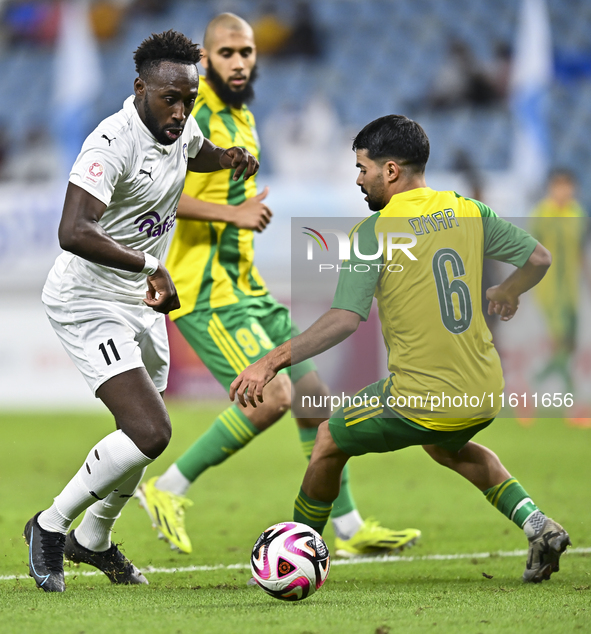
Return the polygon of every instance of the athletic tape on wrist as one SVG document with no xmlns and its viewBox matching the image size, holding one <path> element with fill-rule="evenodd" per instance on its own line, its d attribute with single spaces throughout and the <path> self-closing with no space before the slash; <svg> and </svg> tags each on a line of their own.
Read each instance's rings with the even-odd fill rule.
<svg viewBox="0 0 591 634">
<path fill-rule="evenodd" d="M 144 253 L 145 261 L 144 267 L 141 272 L 147 275 L 153 275 L 157 271 L 159 264 L 158 259 L 148 253 Z"/>
</svg>

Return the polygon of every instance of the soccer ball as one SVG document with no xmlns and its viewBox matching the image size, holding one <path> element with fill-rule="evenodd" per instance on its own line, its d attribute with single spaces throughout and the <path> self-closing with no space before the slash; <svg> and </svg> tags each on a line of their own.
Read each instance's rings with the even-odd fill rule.
<svg viewBox="0 0 591 634">
<path fill-rule="evenodd" d="M 307 598 L 323 585 L 329 573 L 330 563 L 328 548 L 320 535 L 307 525 L 294 522 L 285 522 L 272 525 L 261 534 L 254 545 L 251 557 L 251 568 L 254 579 L 261 588 L 270 595 L 278 599 L 290 601 L 297 601 Z"/>
</svg>

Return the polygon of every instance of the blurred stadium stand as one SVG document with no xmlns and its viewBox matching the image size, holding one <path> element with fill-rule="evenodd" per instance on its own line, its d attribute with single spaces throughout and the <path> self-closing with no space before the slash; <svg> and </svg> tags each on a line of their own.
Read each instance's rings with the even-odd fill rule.
<svg viewBox="0 0 591 634">
<path fill-rule="evenodd" d="M 422 108 L 451 37 L 465 41 L 483 65 L 493 62 L 494 46 L 500 41 L 513 41 L 518 5 L 514 0 L 456 0 L 444 3 L 437 0 L 317 0 L 311 6 L 324 43 L 324 57 L 312 63 L 303 57 L 260 59 L 261 72 L 253 109 L 261 126 L 277 108 L 301 109 L 318 91 L 331 101 L 346 129 L 357 130 L 368 121 L 387 112 L 404 112 L 419 119 L 434 142 L 430 170 L 450 170 L 453 150 L 462 149 L 469 151 L 480 170 L 502 169 L 507 166 L 512 125 L 507 107 L 476 109 L 469 107 L 440 112 Z M 587 208 L 591 207 L 590 169 L 591 147 L 582 131 L 590 128 L 591 77 L 586 59 L 590 56 L 591 3 L 587 0 L 549 0 L 558 73 L 551 92 L 549 113 L 554 163 L 574 168 L 582 180 L 582 197 Z M 100 45 L 106 85 L 95 107 L 95 121 L 116 111 L 130 91 L 134 73 L 131 54 L 140 41 L 151 32 L 175 27 L 201 41 L 204 26 L 214 13 L 224 9 L 233 10 L 252 20 L 262 6 L 259 1 L 178 0 L 159 16 L 134 14 L 126 20 L 118 38 Z M 8 123 L 10 140 L 14 143 L 43 115 L 52 84 L 52 54 L 44 47 L 35 48 L 30 43 L 10 45 L 0 55 L 0 122 Z M 290 3 L 278 3 L 278 7 L 289 19 Z M 18 94 L 18 108 L 10 96 Z"/>
</svg>

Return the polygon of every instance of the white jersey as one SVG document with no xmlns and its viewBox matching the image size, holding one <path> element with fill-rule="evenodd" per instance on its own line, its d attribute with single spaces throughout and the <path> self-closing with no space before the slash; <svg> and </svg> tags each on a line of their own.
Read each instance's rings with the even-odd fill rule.
<svg viewBox="0 0 591 634">
<path fill-rule="evenodd" d="M 140 119 L 131 96 L 124 103 L 122 110 L 102 121 L 85 141 L 68 180 L 108 206 L 98 223 L 111 238 L 123 245 L 148 253 L 159 259 L 163 258 L 168 246 L 175 220 L 177 206 L 184 186 L 188 158 L 194 158 L 202 147 L 204 138 L 193 116 L 188 117 L 182 136 L 171 145 L 160 144 Z M 69 253 L 62 253 L 51 270 L 44 288 L 44 294 L 66 302 L 70 291 L 76 296 L 109 298 L 136 303 L 145 297 L 147 287 L 145 274 L 126 271 L 97 264 Z"/>
</svg>

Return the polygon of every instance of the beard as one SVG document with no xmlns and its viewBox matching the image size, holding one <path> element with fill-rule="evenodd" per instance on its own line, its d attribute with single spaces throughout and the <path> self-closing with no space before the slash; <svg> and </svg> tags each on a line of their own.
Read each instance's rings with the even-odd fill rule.
<svg viewBox="0 0 591 634">
<path fill-rule="evenodd" d="M 184 127 L 182 126 L 166 126 L 160 127 L 157 119 L 150 107 L 147 96 L 144 102 L 144 122 L 147 128 L 158 142 L 163 145 L 171 145 L 177 141 L 169 138 L 165 133 L 165 129 L 171 128 Z"/>
<path fill-rule="evenodd" d="M 371 211 L 379 211 L 383 209 L 385 205 L 383 199 L 383 192 L 376 192 L 382 195 L 378 198 L 375 193 L 374 196 L 370 196 L 366 190 L 361 186 L 361 192 L 367 196 L 367 201 L 368 206 Z"/>
<path fill-rule="evenodd" d="M 226 104 L 233 108 L 239 108 L 243 105 L 249 103 L 253 100 L 255 95 L 253 85 L 258 75 L 258 70 L 256 65 L 252 68 L 250 76 L 245 85 L 241 90 L 237 91 L 232 90 L 215 69 L 210 59 L 206 72 L 206 78 L 212 85 L 219 98 Z"/>
<path fill-rule="evenodd" d="M 368 196 L 368 200 L 367 203 L 370 210 L 375 212 L 376 211 L 380 211 L 384 206 L 381 200 L 379 201 Z"/>
</svg>

